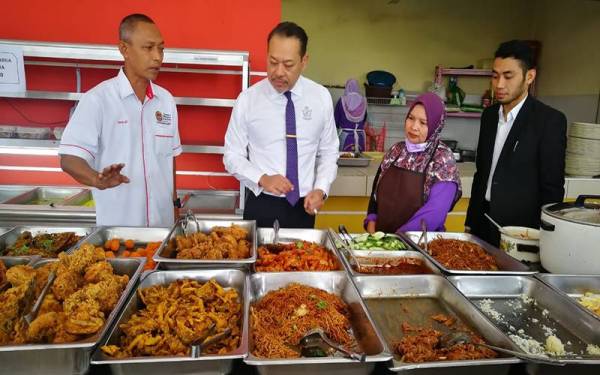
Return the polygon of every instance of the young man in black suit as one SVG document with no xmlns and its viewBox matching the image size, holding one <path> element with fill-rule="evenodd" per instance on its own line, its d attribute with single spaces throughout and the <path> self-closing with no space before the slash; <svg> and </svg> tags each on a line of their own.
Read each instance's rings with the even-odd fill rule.
<svg viewBox="0 0 600 375">
<path fill-rule="evenodd" d="M 512 40 L 501 44 L 496 52 L 493 67 L 492 86 L 497 103 L 483 111 L 476 160 L 476 167 L 465 225 L 471 233 L 498 247 L 500 234 L 483 215 L 487 213 L 502 226 L 520 226 L 539 228 L 542 204 L 563 201 L 566 136 L 566 118 L 561 112 L 546 105 L 529 95 L 529 88 L 536 76 L 532 50 L 525 41 Z"/>
</svg>

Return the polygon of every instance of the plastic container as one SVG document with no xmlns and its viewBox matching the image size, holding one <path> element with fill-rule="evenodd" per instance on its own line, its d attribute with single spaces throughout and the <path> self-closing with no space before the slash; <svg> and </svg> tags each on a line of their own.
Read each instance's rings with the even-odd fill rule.
<svg viewBox="0 0 600 375">
<path fill-rule="evenodd" d="M 65 127 L 55 127 L 53 130 L 54 137 L 58 140 L 60 140 L 65 129 Z"/>
<path fill-rule="evenodd" d="M 39 128 L 41 127 L 17 127 L 16 130 L 18 138 L 25 139 L 50 139 L 51 129 L 47 127 Z"/>
<path fill-rule="evenodd" d="M 16 137 L 16 131 L 17 127 L 16 126 L 2 125 L 4 126 L 0 126 L 0 138 L 12 138 Z"/>
</svg>

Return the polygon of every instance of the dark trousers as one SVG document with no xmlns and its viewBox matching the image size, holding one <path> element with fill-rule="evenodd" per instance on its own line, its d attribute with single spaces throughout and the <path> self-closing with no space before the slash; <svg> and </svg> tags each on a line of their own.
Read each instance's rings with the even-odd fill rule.
<svg viewBox="0 0 600 375">
<path fill-rule="evenodd" d="M 295 206 L 291 206 L 285 197 L 277 197 L 264 193 L 257 196 L 251 191 L 247 189 L 246 194 L 247 198 L 245 204 L 244 212 L 243 216 L 244 220 L 256 220 L 257 227 L 272 227 L 275 219 L 278 219 L 281 228 L 314 228 L 315 220 L 315 216 L 307 214 L 304 208 L 304 198 L 300 199 Z"/>
<path fill-rule="evenodd" d="M 486 213 L 491 216 L 489 202 L 484 200 L 482 206 L 483 211 L 480 217 L 480 222 L 476 230 L 472 230 L 472 234 L 478 237 L 492 245 L 498 247 L 500 240 L 500 234 L 498 230 L 483 214 Z"/>
</svg>

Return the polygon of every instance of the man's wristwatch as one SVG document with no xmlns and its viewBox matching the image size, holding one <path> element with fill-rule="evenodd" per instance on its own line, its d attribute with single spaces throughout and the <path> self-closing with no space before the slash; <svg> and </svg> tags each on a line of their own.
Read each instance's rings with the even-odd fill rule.
<svg viewBox="0 0 600 375">
<path fill-rule="evenodd" d="M 177 208 L 182 208 L 181 202 L 180 198 L 178 198 L 173 201 L 173 204 L 176 209 Z"/>
</svg>

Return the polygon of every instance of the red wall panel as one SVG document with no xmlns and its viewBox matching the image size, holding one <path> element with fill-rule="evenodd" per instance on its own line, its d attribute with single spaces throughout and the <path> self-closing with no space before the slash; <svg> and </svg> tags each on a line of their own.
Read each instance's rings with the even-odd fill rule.
<svg viewBox="0 0 600 375">
<path fill-rule="evenodd" d="M 83 43 L 116 44 L 118 24 L 125 15 L 136 12 L 148 14 L 157 23 L 168 47 L 249 51 L 252 71 L 265 71 L 266 37 L 271 28 L 280 20 L 281 0 L 263 0 L 250 2 L 242 0 L 179 0 L 175 1 L 153 0 L 106 0 L 101 2 L 88 0 L 64 0 L 52 2 L 37 0 L 22 0 L 7 3 L 2 6 L 3 20 L 0 24 L 0 39 L 15 39 Z M 235 98 L 241 87 L 240 75 L 222 75 L 162 72 L 156 82 L 166 88 L 175 96 L 190 96 L 220 98 Z M 183 144 L 201 144 L 222 145 L 231 109 L 210 107 L 179 106 L 180 132 Z M 0 124 L 13 124 L 33 126 L 64 126 L 73 103 L 60 101 L 9 99 L 0 99 Z M 71 68 L 26 66 L 28 90 L 74 91 L 76 86 L 75 71 Z M 60 172 L 15 172 L 0 171 L 0 184 L 76 184 L 74 180 Z M 178 176 L 178 188 L 199 188 L 238 189 L 237 181 L 230 177 Z M 221 156 L 185 154 L 178 158 L 178 170 L 223 171 Z M 1 156 L 0 165 L 58 167 L 57 157 Z M 83 68 L 81 73 L 83 92 L 102 81 L 115 75 L 115 70 Z M 251 82 L 255 83 L 263 77 L 252 77 Z M 222 71 L 229 68 L 217 67 Z"/>
</svg>

